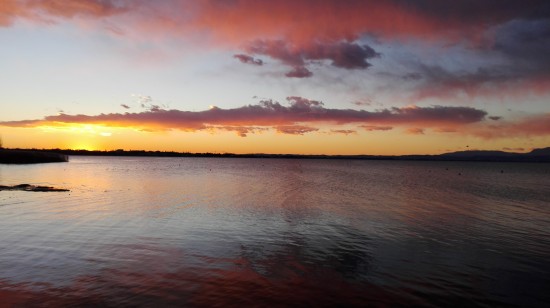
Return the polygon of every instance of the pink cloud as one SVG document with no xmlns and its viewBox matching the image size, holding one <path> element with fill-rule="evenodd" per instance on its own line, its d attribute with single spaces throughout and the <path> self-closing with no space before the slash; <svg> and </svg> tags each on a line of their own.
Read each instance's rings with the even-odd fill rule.
<svg viewBox="0 0 550 308">
<path fill-rule="evenodd" d="M 184 0 L 149 1 L 141 0 L 52 0 L 48 1 L 30 0 L 3 0 L 0 6 L 0 26 L 7 26 L 17 19 L 53 22 L 60 20 L 98 20 L 101 26 L 120 37 L 155 40 L 159 37 L 182 39 L 196 38 L 215 48 L 225 48 L 270 57 L 279 61 L 290 68 L 286 77 L 304 78 L 312 76 L 312 70 L 307 66 L 312 62 L 326 62 L 331 66 L 343 69 L 367 69 L 378 54 L 373 48 L 359 41 L 366 36 L 374 37 L 383 42 L 389 40 L 408 42 L 411 38 L 422 43 L 434 40 L 453 43 L 463 43 L 488 52 L 493 58 L 500 57 L 506 59 L 505 72 L 482 67 L 478 72 L 431 75 L 427 71 L 413 72 L 412 76 L 422 76 L 425 83 L 414 95 L 417 100 L 432 97 L 513 95 L 517 93 L 548 93 L 550 86 L 547 36 L 548 22 L 541 12 L 547 12 L 548 4 L 546 0 L 508 1 L 466 1 L 434 0 L 412 1 L 386 0 L 281 0 L 275 1 L 235 0 L 231 1 L 213 0 L 194 1 Z M 262 60 L 247 57 L 253 56 L 239 53 L 236 58 L 245 63 L 260 65 Z"/>
<path fill-rule="evenodd" d="M 507 122 L 499 121 L 499 124 L 494 124 L 482 126 L 475 126 L 465 131 L 471 134 L 486 139 L 504 138 L 513 137 L 518 137 L 522 138 L 527 137 L 546 136 L 550 136 L 550 113 L 528 116 L 512 122 L 510 121 Z"/>
</svg>

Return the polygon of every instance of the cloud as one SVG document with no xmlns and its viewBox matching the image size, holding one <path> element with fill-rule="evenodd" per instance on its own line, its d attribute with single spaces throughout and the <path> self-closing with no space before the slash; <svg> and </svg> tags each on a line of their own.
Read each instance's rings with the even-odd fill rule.
<svg viewBox="0 0 550 308">
<path fill-rule="evenodd" d="M 269 56 L 274 59 L 280 60 L 284 64 L 294 68 L 285 76 L 289 77 L 310 77 L 312 74 L 305 66 L 315 61 L 320 61 L 324 60 L 329 61 L 332 66 L 345 69 L 365 69 L 373 65 L 367 61 L 380 55 L 373 48 L 367 45 L 347 42 L 329 43 L 321 43 L 317 42 L 306 45 L 295 45 L 282 40 L 267 41 L 269 40 L 257 40 L 250 44 L 246 48 L 249 53 Z"/>
<path fill-rule="evenodd" d="M 264 64 L 262 60 L 260 59 L 256 59 L 253 57 L 248 55 L 242 54 L 237 54 L 233 56 L 235 57 L 234 58 L 238 59 L 240 62 L 248 64 L 256 65 L 260 66 Z"/>
<path fill-rule="evenodd" d="M 440 133 L 453 133 L 457 132 L 457 129 L 453 128 L 439 127 L 441 128 L 435 128 L 434 131 Z"/>
<path fill-rule="evenodd" d="M 68 18 L 79 16 L 106 17 L 126 12 L 128 9 L 117 5 L 118 1 L 104 0 L 76 0 L 72 1 L 56 0 L 43 1 L 31 0 L 23 1 L 17 1 L 24 4 L 27 9 L 39 11 L 43 14 L 46 15 Z"/>
<path fill-rule="evenodd" d="M 359 126 L 367 131 L 386 131 L 391 130 L 394 128 L 390 126 L 384 126 L 366 125 Z"/>
<path fill-rule="evenodd" d="M 372 101 L 368 100 L 370 101 L 356 101 L 351 103 L 355 105 L 358 106 L 371 106 L 372 102 Z"/>
<path fill-rule="evenodd" d="M 443 98 L 456 97 L 463 95 L 470 97 L 518 97 L 527 94 L 544 94 L 550 91 L 550 37 L 550 18 L 542 19 L 516 19 L 494 27 L 486 33 L 490 42 L 478 48 L 475 60 L 476 66 L 460 68 L 452 68 L 437 64 L 416 63 L 413 67 L 420 83 L 414 96 L 415 99 L 420 100 L 431 97 Z"/>
<path fill-rule="evenodd" d="M 427 49 L 436 41 L 446 45 L 461 44 L 485 53 L 487 59 L 502 58 L 505 63 L 458 70 L 442 67 L 438 70 L 438 64 L 432 61 L 407 75 L 421 81 L 416 98 L 458 96 L 499 95 L 503 89 L 510 88 L 506 93 L 528 91 L 545 94 L 550 90 L 549 29 L 550 3 L 546 0 L 488 0 L 482 1 L 420 0 L 416 1 L 394 0 L 288 0 L 268 1 L 246 0 L 206 0 L 202 1 L 182 0 L 149 1 L 141 0 L 75 0 L 71 1 L 3 0 L 0 6 L 0 26 L 8 26 L 18 19 L 42 22 L 97 20 L 98 25 L 122 38 L 156 41 L 158 37 L 206 42 L 208 46 L 270 57 L 289 67 L 286 77 L 305 78 L 313 75 L 310 65 L 319 62 L 343 69 L 367 69 L 379 54 L 373 47 L 363 43 L 368 36 L 381 44 L 390 41 L 398 41 L 407 44 L 414 40 Z M 235 57 L 245 63 L 259 65 L 264 61 L 239 52 Z"/>
<path fill-rule="evenodd" d="M 305 78 L 310 77 L 314 74 L 313 73 L 303 66 L 294 66 L 293 69 L 285 74 L 286 77 L 295 78 Z"/>
<path fill-rule="evenodd" d="M 121 104 L 119 105 L 125 109 L 130 109 L 130 106 L 129 106 L 125 104 Z"/>
<path fill-rule="evenodd" d="M 242 137 L 246 137 L 248 134 L 252 134 L 264 132 L 265 131 L 269 129 L 264 127 L 241 126 L 240 126 L 211 126 L 205 128 L 213 132 L 218 130 L 229 131 L 235 132 L 238 136 Z"/>
<path fill-rule="evenodd" d="M 163 16 L 170 17 L 174 24 L 167 26 L 181 29 L 186 26 L 207 31 L 218 40 L 235 40 L 239 43 L 260 38 L 278 38 L 298 44 L 320 41 L 326 42 L 353 41 L 366 33 L 387 38 L 404 38 L 409 37 L 426 39 L 443 38 L 452 38 L 458 41 L 474 37 L 485 29 L 517 18 L 533 18 L 544 14 L 544 10 L 548 13 L 548 2 L 544 0 L 529 0 L 525 1 L 509 0 L 468 1 L 432 0 L 406 1 L 398 0 L 303 0 L 299 1 L 291 0 L 268 1 L 246 0 L 225 1 L 205 0 L 186 7 L 192 14 L 180 16 Z"/>
<path fill-rule="evenodd" d="M 135 97 L 137 101 L 142 107 L 146 104 L 148 104 L 152 102 L 153 100 L 151 96 L 147 95 L 136 94 L 132 94 L 132 97 Z"/>
<path fill-rule="evenodd" d="M 142 104 L 142 107 L 146 109 L 151 112 L 159 112 L 164 110 L 160 105 L 150 104 L 144 105 L 146 104 Z"/>
<path fill-rule="evenodd" d="M 256 104 L 229 109 L 215 107 L 202 111 L 184 111 L 171 109 L 151 108 L 146 111 L 137 113 L 116 113 L 93 115 L 77 115 L 61 114 L 48 116 L 42 119 L 0 122 L 0 126 L 16 127 L 69 126 L 76 124 L 95 124 L 111 127 L 128 127 L 146 131 L 163 131 L 175 129 L 184 131 L 217 130 L 232 131 L 243 137 L 269 130 L 274 130 L 279 133 L 299 135 L 319 131 L 319 125 L 325 125 L 332 127 L 330 133 L 353 134 L 356 130 L 338 129 L 339 125 L 355 124 L 367 131 L 389 131 L 397 126 L 404 127 L 407 134 L 425 134 L 427 129 L 440 133 L 458 133 L 464 135 L 471 135 L 485 139 L 537 137 L 538 136 L 550 136 L 550 113 L 529 116 L 510 121 L 501 120 L 489 122 L 484 120 L 492 118 L 485 111 L 469 107 L 435 106 L 428 107 L 410 106 L 399 108 L 395 107 L 373 111 L 326 108 L 322 102 L 295 96 L 290 96 L 285 105 L 273 100 L 263 100 Z"/>
<path fill-rule="evenodd" d="M 420 135 L 424 135 L 425 133 L 425 129 L 423 128 L 408 128 L 406 131 L 407 134 Z"/>
<path fill-rule="evenodd" d="M 468 107 L 457 107 L 439 106 L 425 107 L 411 106 L 400 108 L 383 109 L 375 111 L 325 108 L 322 102 L 294 96 L 287 97 L 288 105 L 284 105 L 272 100 L 262 100 L 258 104 L 229 109 L 215 107 L 202 111 L 194 111 L 168 110 L 160 108 L 149 108 L 146 112 L 134 113 L 116 113 L 93 115 L 70 115 L 64 114 L 48 116 L 43 119 L 0 122 L 0 126 L 25 127 L 32 127 L 49 125 L 54 126 L 61 126 L 75 124 L 100 124 L 105 126 L 122 127 L 131 127 L 148 131 L 174 129 L 189 131 L 203 130 L 213 128 L 241 131 L 241 136 L 253 131 L 250 127 L 272 128 L 282 133 L 301 134 L 318 130 L 311 125 L 334 125 L 353 124 L 373 125 L 373 130 L 386 130 L 386 124 L 397 125 L 430 127 L 449 126 L 462 126 L 483 121 L 487 115 L 485 111 Z"/>
<path fill-rule="evenodd" d="M 511 62 L 515 62 L 517 68 L 521 69 L 521 74 L 535 74 L 550 75 L 550 59 L 548 55 L 550 52 L 550 20 L 548 15 L 545 19 L 529 20 L 522 19 L 518 20 L 514 20 L 497 27 L 492 48 L 495 51 L 500 53 L 504 56 Z"/>
<path fill-rule="evenodd" d="M 288 125 L 286 126 L 279 126 L 275 127 L 276 131 L 279 133 L 297 135 L 302 135 L 306 133 L 317 131 L 320 130 L 317 128 L 299 125 Z"/>
<path fill-rule="evenodd" d="M 21 18 L 41 22 L 53 22 L 57 19 L 69 19 L 78 17 L 83 18 L 106 18 L 121 14 L 129 11 L 130 7 L 120 6 L 121 1 L 98 0 L 75 0 L 71 1 L 57 0 L 40 1 L 38 0 L 2 0 L 2 4 L 0 4 L 0 26 L 10 26 L 14 20 Z M 124 3 L 126 6 L 130 3 Z"/>
<path fill-rule="evenodd" d="M 528 116 L 512 122 L 508 121 L 508 122 L 501 121 L 497 124 L 493 124 L 484 126 L 475 126 L 464 131 L 470 134 L 486 139 L 506 138 L 513 137 L 523 138 L 541 136 L 550 136 L 550 113 Z"/>
<path fill-rule="evenodd" d="M 337 134 L 342 134 L 347 136 L 348 135 L 353 134 L 357 134 L 357 131 L 353 130 L 330 130 L 330 133 Z"/>
<path fill-rule="evenodd" d="M 502 119 L 502 117 L 500 116 L 490 116 L 487 118 L 491 119 L 489 120 L 498 121 Z"/>
</svg>

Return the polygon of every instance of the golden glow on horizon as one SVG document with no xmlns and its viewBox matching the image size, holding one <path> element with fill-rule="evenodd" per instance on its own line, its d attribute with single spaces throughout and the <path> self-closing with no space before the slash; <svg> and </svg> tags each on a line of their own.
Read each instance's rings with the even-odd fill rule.
<svg viewBox="0 0 550 308">
<path fill-rule="evenodd" d="M 114 150 L 118 149 L 131 150 L 170 151 L 199 153 L 203 152 L 224 153 L 320 154 L 337 155 L 358 155 L 362 154 L 375 155 L 432 154 L 463 150 L 486 149 L 515 151 L 519 152 L 547 146 L 550 141 L 547 137 L 533 138 L 520 143 L 515 138 L 490 140 L 447 133 L 429 132 L 425 135 L 421 134 L 413 135 L 405 133 L 404 129 L 395 128 L 389 131 L 361 131 L 349 135 L 329 133 L 330 127 L 326 127 L 321 131 L 299 135 L 281 134 L 274 130 L 261 131 L 260 133 L 249 133 L 245 138 L 232 131 L 212 130 L 189 132 L 175 130 L 150 132 L 139 131 L 134 128 L 121 128 L 87 124 L 83 125 L 50 126 L 43 126 L 35 128 L 20 128 L 2 127 L 1 130 L 4 146 L 8 148 L 50 148 L 97 150 Z"/>
<path fill-rule="evenodd" d="M 51 126 L 53 125 L 42 125 L 35 127 L 45 132 L 63 132 L 79 134 L 88 134 L 106 136 L 110 136 L 112 133 L 109 132 L 114 128 L 110 127 L 107 127 L 103 125 L 95 124 L 71 124 L 59 123 L 59 125 Z"/>
<path fill-rule="evenodd" d="M 85 150 L 90 151 L 101 150 L 92 145 L 84 143 L 79 143 L 81 144 L 75 144 L 71 146 L 67 147 L 70 149 L 75 150 Z"/>
</svg>

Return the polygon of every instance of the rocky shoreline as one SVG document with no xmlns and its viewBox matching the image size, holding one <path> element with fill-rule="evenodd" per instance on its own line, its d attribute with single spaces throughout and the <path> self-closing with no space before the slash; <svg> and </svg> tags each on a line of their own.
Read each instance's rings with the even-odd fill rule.
<svg viewBox="0 0 550 308">
<path fill-rule="evenodd" d="M 18 150 L 0 149 L 0 164 L 32 164 L 41 163 L 64 162 L 68 162 L 68 156 L 64 154 L 49 152 L 26 150 Z"/>
<path fill-rule="evenodd" d="M 10 186 L 0 185 L 0 191 L 6 190 L 9 191 L 22 191 L 41 192 L 67 192 L 71 190 L 66 189 L 58 188 L 47 186 L 38 186 L 27 184 L 20 184 L 18 185 Z"/>
</svg>

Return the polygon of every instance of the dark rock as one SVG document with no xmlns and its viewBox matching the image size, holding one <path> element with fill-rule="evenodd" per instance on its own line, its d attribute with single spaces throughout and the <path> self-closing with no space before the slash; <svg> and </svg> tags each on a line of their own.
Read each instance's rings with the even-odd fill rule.
<svg viewBox="0 0 550 308">
<path fill-rule="evenodd" d="M 48 186 L 36 186 L 28 184 L 20 184 L 18 185 L 10 186 L 0 185 L 0 191 L 6 190 L 13 191 L 23 191 L 42 192 L 67 192 L 71 190 L 61 188 L 57 188 Z"/>
</svg>

